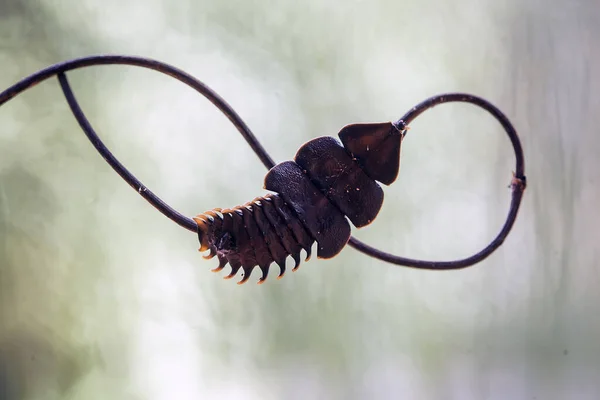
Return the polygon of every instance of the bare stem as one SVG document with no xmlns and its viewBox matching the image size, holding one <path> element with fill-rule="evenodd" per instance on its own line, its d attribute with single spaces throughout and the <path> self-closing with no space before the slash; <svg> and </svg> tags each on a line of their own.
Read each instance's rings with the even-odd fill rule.
<svg viewBox="0 0 600 400">
<path fill-rule="evenodd" d="M 97 55 L 62 62 L 39 71 L 23 79 L 0 94 L 0 106 L 22 92 L 51 77 L 57 76 L 66 99 L 76 119 L 93 146 L 107 162 L 128 184 L 161 213 L 179 225 L 193 232 L 197 233 L 197 224 L 191 219 L 176 211 L 152 192 L 121 164 L 104 144 L 92 127 L 78 103 L 69 85 L 65 72 L 89 66 L 120 64 L 151 69 L 173 77 L 194 89 L 205 97 L 221 111 L 235 126 L 268 170 L 276 164 L 245 123 L 229 104 L 202 82 L 190 75 L 168 64 L 142 57 L 114 55 Z M 517 133 L 508 119 L 501 111 L 484 99 L 472 95 L 460 93 L 449 93 L 432 97 L 415 106 L 393 125 L 403 131 L 418 116 L 425 111 L 439 104 L 451 102 L 464 102 L 473 104 L 489 112 L 503 127 L 512 143 L 516 159 L 516 165 L 512 183 L 512 199 L 506 222 L 497 236 L 481 251 L 467 258 L 453 261 L 433 261 L 415 260 L 397 256 L 378 250 L 351 236 L 348 245 L 370 256 L 393 264 L 422 269 L 445 270 L 465 268 L 481 261 L 487 257 L 501 245 L 509 233 L 515 221 L 526 184 L 523 152 Z"/>
</svg>

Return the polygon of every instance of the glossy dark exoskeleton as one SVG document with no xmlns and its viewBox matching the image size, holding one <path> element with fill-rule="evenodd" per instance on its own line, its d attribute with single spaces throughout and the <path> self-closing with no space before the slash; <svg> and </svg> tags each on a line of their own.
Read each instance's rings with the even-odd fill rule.
<svg viewBox="0 0 600 400">
<path fill-rule="evenodd" d="M 328 136 L 316 138 L 301 146 L 293 161 L 281 162 L 269 170 L 264 181 L 264 188 L 275 193 L 257 199 L 232 209 L 216 209 L 194 217 L 198 225 L 198 234 L 201 245 L 200 251 L 211 250 L 207 258 L 218 257 L 219 265 L 214 271 L 220 271 L 229 263 L 233 271 L 225 278 L 233 278 L 241 267 L 245 275 L 239 283 L 246 282 L 255 266 L 259 266 L 262 272 L 259 283 L 265 282 L 270 266 L 274 261 L 280 268 L 279 279 L 285 272 L 285 261 L 289 254 L 295 261 L 294 271 L 300 266 L 300 250 L 307 252 L 306 260 L 310 259 L 312 243 L 317 242 L 317 257 L 326 259 L 336 256 L 344 248 L 351 236 L 351 229 L 348 219 L 357 229 L 370 224 L 376 217 L 383 203 L 384 194 L 377 181 L 389 185 L 395 181 L 399 170 L 400 148 L 404 132 L 391 123 L 372 124 L 355 124 L 344 127 L 339 134 L 340 141 Z"/>
</svg>

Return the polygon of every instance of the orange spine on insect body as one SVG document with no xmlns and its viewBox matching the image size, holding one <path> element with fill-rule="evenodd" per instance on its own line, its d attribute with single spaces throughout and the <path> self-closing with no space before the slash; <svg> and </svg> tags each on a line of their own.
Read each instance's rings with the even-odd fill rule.
<svg viewBox="0 0 600 400">
<path fill-rule="evenodd" d="M 370 224 L 376 217 L 383 203 L 383 191 L 377 182 L 389 185 L 395 181 L 399 173 L 400 150 L 403 133 L 394 123 L 384 123 L 347 125 L 338 133 L 341 141 L 329 136 L 316 138 L 304 144 L 298 151 L 293 161 L 286 161 L 276 165 L 267 174 L 264 181 L 264 189 L 274 192 L 232 209 L 215 209 L 201 214 L 193 219 L 197 224 L 201 251 L 211 251 L 205 258 L 217 257 L 220 265 L 212 271 L 220 271 L 229 263 L 232 272 L 224 278 L 231 279 L 242 268 L 244 275 L 239 284 L 245 283 L 249 278 L 253 269 L 258 266 L 262 272 L 259 284 L 266 280 L 271 265 L 274 261 L 280 268 L 278 279 L 284 275 L 286 258 L 291 255 L 295 262 L 294 271 L 300 266 L 301 249 L 307 253 L 305 261 L 309 260 L 313 243 L 317 241 L 317 257 L 327 259 L 338 255 L 350 238 L 351 230 L 348 220 L 357 228 Z"/>
</svg>

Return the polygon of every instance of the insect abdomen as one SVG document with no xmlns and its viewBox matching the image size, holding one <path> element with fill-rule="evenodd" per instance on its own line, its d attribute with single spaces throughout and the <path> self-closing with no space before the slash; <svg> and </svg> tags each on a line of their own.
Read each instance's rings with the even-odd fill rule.
<svg viewBox="0 0 600 400">
<path fill-rule="evenodd" d="M 217 256 L 219 260 L 219 266 L 212 271 L 216 272 L 221 271 L 228 263 L 231 267 L 231 273 L 224 278 L 229 279 L 234 277 L 241 268 L 245 274 L 239 284 L 245 283 L 249 278 L 253 269 L 257 266 L 261 269 L 262 275 L 258 283 L 263 283 L 268 275 L 270 265 L 274 262 L 280 266 L 279 278 L 283 277 L 286 269 L 285 264 L 287 256 L 291 255 L 295 262 L 294 271 L 300 266 L 301 250 L 305 250 L 307 255 L 305 261 L 309 260 L 314 240 L 286 204 L 281 199 L 278 194 L 268 194 L 243 205 L 230 209 L 215 209 L 204 213 L 194 218 L 198 226 L 198 234 L 201 245 L 200 251 L 211 250 L 205 258 L 209 259 Z"/>
</svg>

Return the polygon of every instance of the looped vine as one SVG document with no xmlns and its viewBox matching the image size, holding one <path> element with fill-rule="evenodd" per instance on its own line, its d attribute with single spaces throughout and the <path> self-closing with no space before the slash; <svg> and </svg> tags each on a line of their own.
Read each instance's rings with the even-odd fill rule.
<svg viewBox="0 0 600 400">
<path fill-rule="evenodd" d="M 107 162 L 128 184 L 161 213 L 179 225 L 195 233 L 199 230 L 194 220 L 181 214 L 163 201 L 151 191 L 118 161 L 98 136 L 79 105 L 66 77 L 66 72 L 85 67 L 101 65 L 128 65 L 150 69 L 171 76 L 197 91 L 219 109 L 234 125 L 267 169 L 274 167 L 275 163 L 246 124 L 227 102 L 205 84 L 192 76 L 181 70 L 163 62 L 141 57 L 114 55 L 99 55 L 75 59 L 53 65 L 37 72 L 23 79 L 0 94 L 0 106 L 19 94 L 39 83 L 52 77 L 57 77 L 66 100 L 79 125 L 94 147 Z M 353 237 L 347 242 L 351 247 L 370 256 L 389 263 L 421 269 L 444 270 L 466 268 L 481 261 L 492 253 L 502 244 L 514 225 L 526 185 L 523 150 L 517 133 L 510 121 L 500 110 L 486 100 L 476 96 L 460 93 L 449 93 L 431 97 L 415 106 L 393 125 L 405 135 L 408 127 L 413 120 L 425 111 L 437 105 L 452 102 L 470 103 L 483 109 L 489 113 L 501 124 L 513 146 L 516 162 L 511 185 L 512 197 L 506 221 L 497 236 L 482 250 L 467 258 L 451 261 L 429 261 L 409 259 L 384 252 L 368 245 Z"/>
</svg>

